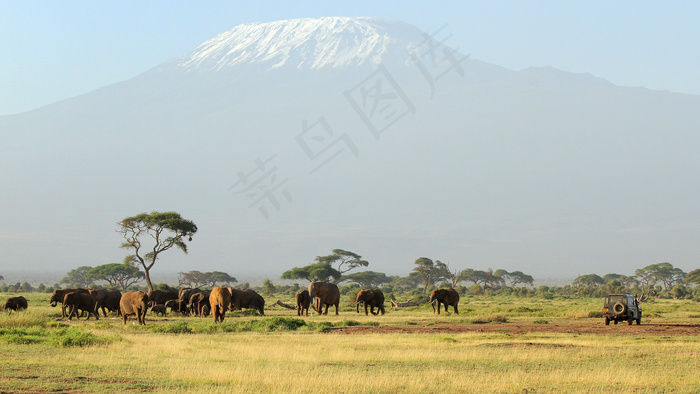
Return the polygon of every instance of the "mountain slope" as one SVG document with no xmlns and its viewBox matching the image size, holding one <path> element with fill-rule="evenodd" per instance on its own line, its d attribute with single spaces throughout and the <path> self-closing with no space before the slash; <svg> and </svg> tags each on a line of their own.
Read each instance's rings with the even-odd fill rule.
<svg viewBox="0 0 700 394">
<path fill-rule="evenodd" d="M 319 18 L 239 26 L 166 63 L 129 80 L 20 115 L 1 117 L 0 173 L 1 189 L 0 236 L 6 267 L 99 265 L 123 259 L 115 222 L 139 212 L 175 209 L 200 227 L 187 256 L 172 253 L 159 262 L 155 271 L 222 270 L 238 276 L 253 272 L 274 278 L 289 267 L 303 265 L 337 247 L 359 253 L 371 263 L 370 270 L 405 275 L 420 255 L 447 261 L 456 268 L 521 270 L 539 277 L 574 277 L 580 273 L 629 272 L 642 264 L 669 261 L 680 267 L 694 258 L 700 212 L 692 208 L 700 187 L 697 181 L 700 97 L 619 87 L 594 77 L 546 68 L 533 68 L 517 72 L 471 59 L 442 46 L 434 53 L 455 55 L 456 63 L 441 55 L 442 62 L 433 62 L 421 30 L 400 22 L 369 18 Z"/>
</svg>

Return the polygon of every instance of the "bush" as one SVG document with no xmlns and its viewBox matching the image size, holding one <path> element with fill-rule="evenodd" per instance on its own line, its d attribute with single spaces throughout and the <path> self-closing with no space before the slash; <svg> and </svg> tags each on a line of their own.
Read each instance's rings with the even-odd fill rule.
<svg viewBox="0 0 700 394">
<path fill-rule="evenodd" d="M 320 322 L 316 324 L 315 325 L 316 331 L 325 333 L 330 332 L 333 326 L 334 325 L 330 322 L 324 321 L 325 322 Z"/>
<path fill-rule="evenodd" d="M 275 317 L 271 317 L 257 321 L 253 321 L 257 323 L 253 325 L 258 327 L 258 331 L 263 328 L 265 331 L 294 331 L 301 327 L 306 326 L 306 322 L 304 320 L 296 318 Z"/>
<path fill-rule="evenodd" d="M 505 323 L 507 322 L 507 318 L 505 315 L 501 314 L 493 314 L 495 315 L 484 316 L 480 316 L 476 317 L 472 320 L 472 324 L 476 324 L 497 323 Z"/>
<path fill-rule="evenodd" d="M 187 322 L 175 322 L 151 327 L 151 331 L 158 333 L 186 334 L 192 333 L 192 329 Z"/>
<path fill-rule="evenodd" d="M 348 327 L 353 326 L 357 326 L 362 324 L 358 321 L 346 319 L 342 321 L 338 323 L 337 322 L 337 326 L 346 326 Z"/>
<path fill-rule="evenodd" d="M 48 343 L 63 347 L 81 347 L 99 344 L 107 342 L 107 339 L 88 332 L 81 331 L 80 329 L 70 327 L 68 328 L 63 328 L 52 330 L 50 330 L 47 339 L 47 343 Z"/>
</svg>

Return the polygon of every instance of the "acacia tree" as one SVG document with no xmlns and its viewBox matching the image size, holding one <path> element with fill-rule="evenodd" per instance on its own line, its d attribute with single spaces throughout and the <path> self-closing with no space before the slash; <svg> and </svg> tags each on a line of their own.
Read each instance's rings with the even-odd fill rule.
<svg viewBox="0 0 700 394">
<path fill-rule="evenodd" d="M 193 236 L 197 231 L 197 227 L 192 221 L 182 218 L 178 212 L 151 212 L 150 214 L 144 213 L 124 219 L 118 223 L 120 227 L 119 231 L 122 235 L 125 241 L 121 246 L 122 248 L 133 249 L 136 260 L 140 263 L 144 270 L 145 277 L 149 290 L 154 290 L 150 275 L 150 271 L 161 253 L 175 246 L 187 254 L 187 246 L 184 239 L 191 241 Z"/>
<path fill-rule="evenodd" d="M 432 259 L 425 257 L 420 257 L 413 263 L 417 266 L 412 269 L 419 273 L 421 277 L 423 285 L 423 291 L 426 292 L 429 285 L 433 285 L 438 281 L 442 279 L 452 280 L 446 275 L 450 275 L 449 267 L 445 264 L 439 261 L 440 260 L 434 262 Z"/>
<path fill-rule="evenodd" d="M 215 287 L 218 283 L 225 284 L 236 283 L 237 279 L 224 272 L 216 271 L 203 273 L 196 270 L 185 272 L 179 272 L 179 284 L 182 285 L 194 288 L 207 285 L 205 286 Z"/>
<path fill-rule="evenodd" d="M 521 283 L 530 285 L 531 286 L 533 285 L 534 279 L 533 277 L 524 273 L 520 271 L 507 272 L 506 270 L 501 269 L 497 269 L 493 275 L 502 278 L 502 279 L 510 281 L 510 286 L 515 286 Z"/>
<path fill-rule="evenodd" d="M 387 277 L 386 274 L 372 271 L 363 271 L 343 276 L 342 279 L 344 282 L 345 280 L 359 284 L 362 288 L 369 288 L 376 287 L 382 284 L 391 282 L 391 278 Z"/>
<path fill-rule="evenodd" d="M 60 284 L 66 284 L 73 287 L 82 288 L 86 288 L 91 285 L 95 280 L 87 276 L 88 272 L 93 268 L 89 266 L 82 266 L 68 272 L 66 276 L 62 280 L 61 278 Z"/>
<path fill-rule="evenodd" d="M 692 271 L 691 271 L 687 274 L 685 279 L 684 282 L 685 283 L 689 285 L 696 284 L 700 284 L 700 269 L 696 269 Z"/>
<path fill-rule="evenodd" d="M 572 283 L 575 287 L 590 286 L 596 286 L 606 284 L 603 278 L 596 274 L 587 274 L 585 275 L 579 275 Z"/>
<path fill-rule="evenodd" d="M 338 263 L 337 267 L 337 271 L 341 273 L 341 275 L 351 270 L 361 266 L 367 267 L 369 264 L 366 260 L 362 260 L 361 256 L 353 252 L 340 249 L 334 249 L 331 255 L 323 256 L 318 256 L 315 260 L 320 263 L 325 263 L 332 266 L 333 264 Z"/>
<path fill-rule="evenodd" d="M 118 286 L 124 291 L 131 285 L 143 279 L 145 274 L 133 265 L 136 261 L 134 255 L 126 256 L 122 264 L 116 263 L 100 265 L 89 270 L 86 276 L 93 279 L 106 281 L 111 286 Z"/>
<path fill-rule="evenodd" d="M 296 279 L 305 279 L 311 282 L 318 281 L 338 281 L 341 277 L 341 273 L 329 264 L 324 262 L 320 262 L 303 267 L 296 267 L 284 272 L 281 277 L 283 279 L 287 279 L 291 280 Z"/>
</svg>

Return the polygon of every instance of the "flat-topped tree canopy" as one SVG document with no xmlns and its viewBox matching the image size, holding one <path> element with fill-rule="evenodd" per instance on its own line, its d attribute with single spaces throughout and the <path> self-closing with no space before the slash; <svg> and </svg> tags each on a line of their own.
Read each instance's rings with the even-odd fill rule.
<svg viewBox="0 0 700 394">
<path fill-rule="evenodd" d="M 134 255 L 136 259 L 143 267 L 149 290 L 154 290 L 150 277 L 150 270 L 157 259 L 159 254 L 175 246 L 187 254 L 187 245 L 184 240 L 191 241 L 193 236 L 197 231 L 197 227 L 193 221 L 185 219 L 177 212 L 155 212 L 145 213 L 123 219 L 118 223 L 120 227 L 119 231 L 126 241 L 120 247 L 134 250 Z M 148 243 L 146 235 L 152 240 Z M 144 245 L 145 240 L 148 244 Z"/>
</svg>

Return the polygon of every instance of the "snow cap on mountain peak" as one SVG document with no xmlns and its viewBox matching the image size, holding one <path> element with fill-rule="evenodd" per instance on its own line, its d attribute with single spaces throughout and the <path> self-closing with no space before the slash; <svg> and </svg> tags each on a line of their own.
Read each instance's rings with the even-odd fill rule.
<svg viewBox="0 0 700 394">
<path fill-rule="evenodd" d="M 378 64 L 389 59 L 405 60 L 408 56 L 408 51 L 425 39 L 424 34 L 420 29 L 405 23 L 389 19 L 362 17 L 325 17 L 287 20 L 265 23 L 256 23 L 240 25 L 207 41 L 192 51 L 174 59 L 171 63 L 188 71 L 217 71 L 241 64 L 261 64 L 267 69 L 290 67 L 301 69 L 319 69 L 368 64 Z"/>
</svg>

